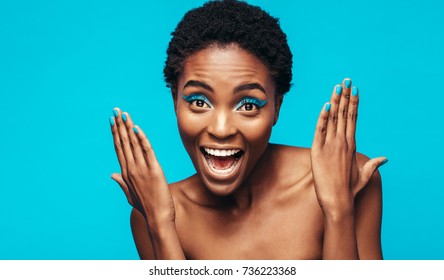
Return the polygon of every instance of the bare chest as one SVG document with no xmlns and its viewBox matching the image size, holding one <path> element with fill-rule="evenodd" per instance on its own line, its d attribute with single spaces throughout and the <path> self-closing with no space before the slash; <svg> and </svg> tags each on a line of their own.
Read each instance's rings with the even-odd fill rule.
<svg viewBox="0 0 444 280">
<path fill-rule="evenodd" d="M 321 259 L 323 228 L 322 215 L 314 194 L 310 194 L 294 203 L 290 201 L 269 201 L 247 211 L 234 214 L 230 212 L 198 207 L 189 207 L 179 212 L 176 219 L 177 229 L 182 247 L 188 259 Z"/>
</svg>

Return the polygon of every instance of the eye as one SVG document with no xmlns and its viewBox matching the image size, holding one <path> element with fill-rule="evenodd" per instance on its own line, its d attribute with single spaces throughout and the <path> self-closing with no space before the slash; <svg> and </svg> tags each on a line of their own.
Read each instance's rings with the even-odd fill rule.
<svg viewBox="0 0 444 280">
<path fill-rule="evenodd" d="M 257 110 L 258 106 L 252 103 L 246 103 L 240 108 L 238 109 L 242 109 L 242 108 L 246 111 L 250 111 L 254 109 L 255 107 Z"/>
<path fill-rule="evenodd" d="M 236 110 L 241 111 L 250 111 L 257 110 L 263 107 L 267 102 L 267 100 L 261 100 L 256 98 L 250 97 L 246 97 L 241 100 L 236 107 Z"/>
<path fill-rule="evenodd" d="M 190 95 L 182 95 L 183 99 L 191 105 L 201 108 L 212 108 L 212 104 L 211 103 L 206 96 L 200 93 L 194 93 Z"/>
<path fill-rule="evenodd" d="M 196 100 L 191 102 L 191 103 L 195 102 L 193 103 L 198 107 L 203 107 L 205 106 L 205 102 L 202 100 Z"/>
</svg>

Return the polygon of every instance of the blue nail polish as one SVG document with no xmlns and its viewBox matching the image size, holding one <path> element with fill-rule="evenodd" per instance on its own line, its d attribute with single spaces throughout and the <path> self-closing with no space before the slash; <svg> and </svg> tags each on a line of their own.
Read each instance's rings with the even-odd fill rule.
<svg viewBox="0 0 444 280">
<path fill-rule="evenodd" d="M 379 167 L 387 163 L 388 161 L 388 159 L 384 159 L 379 166 Z"/>
<path fill-rule="evenodd" d="M 125 123 L 127 121 L 127 117 L 126 114 L 122 114 L 122 118 Z"/>
<path fill-rule="evenodd" d="M 116 118 L 117 116 L 118 118 L 119 114 L 117 110 L 113 110 L 113 113 Z"/>
<path fill-rule="evenodd" d="M 344 81 L 344 83 L 347 89 L 350 88 L 351 84 L 351 80 L 348 79 Z"/>
<path fill-rule="evenodd" d="M 111 126 L 114 126 L 115 122 L 114 118 L 112 117 L 110 117 L 109 120 Z"/>
<path fill-rule="evenodd" d="M 337 85 L 336 87 L 336 91 L 335 91 L 337 95 L 340 95 L 342 91 L 342 86 L 341 85 Z"/>
<path fill-rule="evenodd" d="M 331 104 L 329 103 L 328 102 L 325 106 L 325 111 L 328 112 L 329 112 L 330 108 L 331 108 Z"/>
<path fill-rule="evenodd" d="M 359 92 L 359 89 L 357 87 L 353 87 L 352 90 L 352 96 L 357 96 Z"/>
<path fill-rule="evenodd" d="M 137 134 L 139 133 L 138 129 L 136 128 L 138 127 L 133 127 L 134 132 Z"/>
</svg>

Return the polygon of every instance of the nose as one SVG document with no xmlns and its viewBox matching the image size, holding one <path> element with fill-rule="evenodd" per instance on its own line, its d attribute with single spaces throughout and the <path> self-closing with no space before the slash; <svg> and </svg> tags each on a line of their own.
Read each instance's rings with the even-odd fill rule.
<svg viewBox="0 0 444 280">
<path fill-rule="evenodd" d="M 207 132 L 212 136 L 217 139 L 222 140 L 229 138 L 237 134 L 237 129 L 231 117 L 229 112 L 218 112 L 214 114 L 214 115 L 209 126 L 207 128 Z"/>
</svg>

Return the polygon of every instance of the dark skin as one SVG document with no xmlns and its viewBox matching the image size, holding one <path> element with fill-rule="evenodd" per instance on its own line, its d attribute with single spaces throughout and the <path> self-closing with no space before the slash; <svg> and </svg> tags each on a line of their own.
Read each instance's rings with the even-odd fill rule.
<svg viewBox="0 0 444 280">
<path fill-rule="evenodd" d="M 329 103 L 325 105 L 320 114 L 314 138 L 312 149 L 276 145 L 268 143 L 272 127 L 278 119 L 282 98 L 275 95 L 275 85 L 266 67 L 253 55 L 234 45 L 223 47 L 211 46 L 189 57 L 179 78 L 174 101 L 179 130 L 185 147 L 197 171 L 195 175 L 168 186 L 148 140 L 140 127 L 135 126 L 129 115 L 119 110 L 112 127 L 117 155 L 122 169 L 122 175 L 116 173 L 112 176 L 121 186 L 134 209 L 131 215 L 133 235 L 141 259 L 381 259 L 380 233 L 381 217 L 381 180 L 376 168 L 382 164 L 385 158 L 370 159 L 357 153 L 354 136 L 359 95 L 354 95 L 349 79 L 344 80 L 341 91 L 337 94 L 338 85 L 334 89 Z M 209 149 L 222 151 L 227 154 L 240 151 L 241 156 L 231 169 L 222 171 L 214 166 L 206 153 Z M 198 94 L 198 99 L 189 99 Z"/>
</svg>

